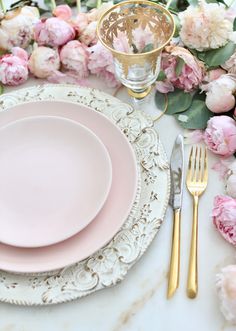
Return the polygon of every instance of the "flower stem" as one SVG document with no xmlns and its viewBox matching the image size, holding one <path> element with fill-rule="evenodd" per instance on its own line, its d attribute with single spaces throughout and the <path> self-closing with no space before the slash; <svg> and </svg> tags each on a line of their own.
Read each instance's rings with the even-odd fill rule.
<svg viewBox="0 0 236 331">
<path fill-rule="evenodd" d="M 6 13 L 6 9 L 4 5 L 3 0 L 0 0 L 0 8 L 4 14 Z"/>
<path fill-rule="evenodd" d="M 101 7 L 102 3 L 102 0 L 97 0 L 97 4 L 96 7 L 97 9 Z"/>
<path fill-rule="evenodd" d="M 172 0 L 168 0 L 165 7 L 167 10 L 171 4 Z"/>
<path fill-rule="evenodd" d="M 56 4 L 55 0 L 51 0 L 52 11 L 53 10 L 56 8 Z"/>
<path fill-rule="evenodd" d="M 80 0 L 76 0 L 77 8 L 78 13 L 80 13 L 81 9 L 81 1 Z"/>
</svg>

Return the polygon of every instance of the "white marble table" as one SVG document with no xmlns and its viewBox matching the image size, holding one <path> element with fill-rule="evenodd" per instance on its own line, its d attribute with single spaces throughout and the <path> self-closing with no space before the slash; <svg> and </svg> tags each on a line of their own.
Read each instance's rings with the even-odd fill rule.
<svg viewBox="0 0 236 331">
<path fill-rule="evenodd" d="M 0 331 L 134 331 L 172 331 L 176 330 L 187 331 L 232 331 L 236 328 L 228 326 L 221 314 L 219 308 L 219 304 L 214 285 L 215 281 L 215 275 L 223 266 L 235 262 L 235 249 L 225 242 L 215 230 L 210 217 L 214 195 L 218 193 L 223 193 L 223 183 L 219 181 L 217 174 L 211 170 L 208 187 L 200 202 L 199 223 L 199 296 L 193 300 L 186 298 L 186 286 L 189 248 L 192 218 L 192 200 L 185 187 L 183 201 L 182 224 L 181 263 L 180 286 L 174 297 L 170 301 L 166 299 L 167 280 L 172 230 L 172 212 L 169 207 L 164 223 L 152 244 L 142 258 L 130 271 L 124 281 L 117 286 L 95 293 L 88 297 L 72 302 L 55 306 L 37 307 L 30 307 L 16 306 L 0 303 Z M 168 116 L 164 116 L 155 124 L 169 157 L 176 135 L 182 131 L 173 118 Z M 109 93 L 113 92 L 104 86 L 99 81 L 99 88 Z M 38 84 L 40 81 L 30 80 L 24 86 Z M 215 156 L 209 155 L 210 167 L 216 160 Z M 125 92 L 118 95 L 122 100 L 128 100 Z M 152 112 L 156 110 L 153 103 L 147 109 Z M 186 162 L 190 146 L 185 146 Z M 92 85 L 96 86 L 98 81 L 93 79 Z M 6 92 L 13 89 L 7 88 Z"/>
</svg>

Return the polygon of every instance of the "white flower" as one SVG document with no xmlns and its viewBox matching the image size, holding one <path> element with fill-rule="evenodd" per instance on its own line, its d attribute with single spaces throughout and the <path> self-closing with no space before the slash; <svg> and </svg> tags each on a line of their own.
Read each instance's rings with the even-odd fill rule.
<svg viewBox="0 0 236 331">
<path fill-rule="evenodd" d="M 34 26 L 39 20 L 39 13 L 37 8 L 26 6 L 7 13 L 4 18 L 1 22 L 0 29 L 0 48 L 6 50 L 10 50 L 15 46 L 23 48 L 26 48 L 29 44 L 33 37 L 34 30 Z"/>
<path fill-rule="evenodd" d="M 229 265 L 221 270 L 221 273 L 217 275 L 216 284 L 217 291 L 221 302 L 221 310 L 227 320 L 235 324 L 236 322 L 236 265 Z"/>
<path fill-rule="evenodd" d="M 187 47 L 201 51 L 212 49 L 216 49 L 223 46 L 227 43 L 229 39 L 234 38 L 233 25 L 231 21 L 226 18 L 226 11 L 224 6 L 220 4 L 212 3 L 206 3 L 205 0 L 199 0 L 199 6 L 190 6 L 184 11 L 179 14 L 180 22 L 181 24 L 180 37 L 182 41 Z"/>
</svg>

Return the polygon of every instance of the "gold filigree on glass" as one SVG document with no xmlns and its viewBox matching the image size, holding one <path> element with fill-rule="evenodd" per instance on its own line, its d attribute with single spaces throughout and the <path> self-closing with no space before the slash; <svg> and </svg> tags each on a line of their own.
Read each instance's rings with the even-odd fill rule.
<svg viewBox="0 0 236 331">
<path fill-rule="evenodd" d="M 126 1 L 114 6 L 104 13 L 99 22 L 97 30 L 99 38 L 102 44 L 112 52 L 117 76 L 123 84 L 133 91 L 137 96 L 139 93 L 143 96 L 145 92 L 149 93 L 150 87 L 156 79 L 160 68 L 160 55 L 162 50 L 169 42 L 173 36 L 174 32 L 174 20 L 171 14 L 162 6 L 149 1 L 135 0 Z M 153 42 L 151 50 L 144 52 L 122 52 L 116 49 L 113 43 L 121 34 L 126 36 L 130 48 L 134 46 L 133 39 L 133 34 L 136 29 L 140 29 L 140 33 L 143 31 L 148 30 L 152 37 Z"/>
</svg>

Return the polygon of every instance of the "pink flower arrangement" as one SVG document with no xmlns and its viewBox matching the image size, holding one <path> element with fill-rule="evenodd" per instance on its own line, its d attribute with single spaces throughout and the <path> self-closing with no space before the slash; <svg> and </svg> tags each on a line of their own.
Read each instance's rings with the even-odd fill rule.
<svg viewBox="0 0 236 331">
<path fill-rule="evenodd" d="M 176 46 L 166 47 L 166 51 L 162 54 L 161 63 L 161 70 L 165 73 L 166 79 L 162 82 L 156 82 L 156 89 L 162 93 L 166 93 L 175 89 L 173 88 L 178 88 L 184 90 L 185 92 L 189 92 L 197 88 L 202 81 L 204 77 L 205 73 L 204 65 L 193 56 L 189 51 L 184 48 Z M 182 61 L 182 67 L 179 73 L 177 73 L 177 66 L 179 65 L 179 61 Z"/>
<path fill-rule="evenodd" d="M 213 218 L 213 222 L 216 228 L 226 241 L 235 246 L 236 246 L 236 199 L 226 196 L 216 196 L 214 202 L 214 207 L 212 213 Z"/>
<path fill-rule="evenodd" d="M 28 55 L 26 51 L 20 48 L 16 47 L 12 49 L 12 54 L 7 54 L 0 57 L 0 79 L 1 83 L 6 84 L 4 85 L 15 86 L 21 84 L 23 84 L 28 78 Z"/>
<path fill-rule="evenodd" d="M 53 11 L 53 15 L 61 19 L 66 21 L 70 19 L 72 16 L 72 12 L 71 8 L 67 5 L 60 5 L 56 7 Z"/>
<path fill-rule="evenodd" d="M 45 20 L 42 20 L 35 25 L 34 38 L 38 45 L 43 46 L 49 46 L 54 47 L 61 46 L 65 44 L 69 41 L 75 38 L 75 31 L 71 25 L 65 21 L 61 19 L 56 17 L 52 17 Z"/>
<path fill-rule="evenodd" d="M 204 134 L 204 139 L 205 143 L 210 150 L 214 153 L 222 156 L 227 157 L 235 153 L 236 149 L 236 122 L 231 118 L 227 116 L 221 115 L 223 116 L 216 116 L 211 118 L 208 122 L 207 127 Z"/>
</svg>

